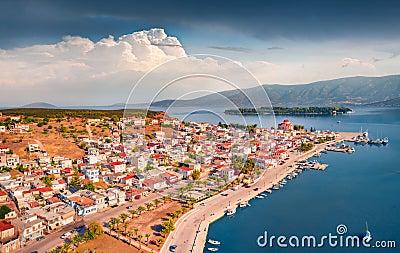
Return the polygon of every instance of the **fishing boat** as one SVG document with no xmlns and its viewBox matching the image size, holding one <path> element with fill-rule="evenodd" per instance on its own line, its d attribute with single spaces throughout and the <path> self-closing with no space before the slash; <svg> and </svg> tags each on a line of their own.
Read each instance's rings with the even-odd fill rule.
<svg viewBox="0 0 400 253">
<path fill-rule="evenodd" d="M 214 252 L 218 251 L 218 248 L 212 247 L 207 249 L 210 250 L 208 251 Z"/>
<path fill-rule="evenodd" d="M 221 244 L 220 241 L 209 239 L 208 242 L 209 243 L 213 245 L 220 245 Z"/>
<path fill-rule="evenodd" d="M 236 209 L 234 208 L 232 209 L 227 209 L 225 213 L 226 213 L 227 216 L 232 216 L 236 213 Z"/>
<path fill-rule="evenodd" d="M 368 229 L 368 224 L 366 221 L 366 231 L 364 236 L 363 239 L 366 243 L 369 243 L 372 239 L 372 235 L 370 231 Z"/>
<path fill-rule="evenodd" d="M 354 153 L 355 151 L 354 147 L 349 147 L 347 151 L 349 153 Z"/>
<path fill-rule="evenodd" d="M 240 204 L 239 202 L 239 207 L 243 208 L 249 205 L 248 204 L 247 202 L 241 202 Z"/>
</svg>

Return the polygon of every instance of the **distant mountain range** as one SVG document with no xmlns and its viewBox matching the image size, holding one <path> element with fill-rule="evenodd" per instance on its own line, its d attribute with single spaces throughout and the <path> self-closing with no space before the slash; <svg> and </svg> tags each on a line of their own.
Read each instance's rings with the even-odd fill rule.
<svg viewBox="0 0 400 253">
<path fill-rule="evenodd" d="M 368 105 L 368 106 L 389 107 L 400 107 L 400 97 L 398 98 L 392 99 L 384 101 L 377 102 L 369 104 Z"/>
<path fill-rule="evenodd" d="M 315 82 L 308 84 L 281 85 L 275 84 L 262 86 L 268 95 L 271 102 L 274 107 L 280 106 L 284 107 L 303 106 L 390 106 L 400 106 L 400 75 L 390 75 L 392 76 L 374 77 L 354 77 Z M 189 100 L 174 100 L 170 99 L 153 102 L 151 105 L 155 107 L 167 107 L 173 104 L 177 107 L 216 106 L 232 107 L 232 102 L 239 107 L 251 107 L 251 104 L 241 91 L 236 89 L 219 92 L 218 94 L 212 94 Z M 22 108 L 51 108 L 74 109 L 100 109 L 105 110 L 110 109 L 125 109 L 125 103 L 119 103 L 111 105 L 99 106 L 72 106 L 62 107 L 43 102 L 36 102 L 34 103 L 22 106 Z M 257 87 L 242 90 L 253 99 L 263 103 L 265 96 Z M 147 108 L 146 104 L 129 104 L 127 108 Z M 269 106 L 268 101 L 265 101 L 265 106 Z M 227 99 L 221 99 L 222 96 Z"/>
<path fill-rule="evenodd" d="M 384 101 L 400 98 L 400 75 L 391 75 L 393 76 L 375 77 L 354 77 L 315 82 L 309 84 L 287 85 L 262 85 L 270 99 L 273 106 L 323 106 L 338 105 L 342 106 L 347 105 L 369 105 L 373 103 L 381 104 Z M 174 103 L 174 106 L 204 106 L 205 104 L 209 106 L 232 106 L 228 100 L 233 102 L 239 107 L 247 107 L 251 106 L 248 100 L 238 89 L 219 92 L 221 94 L 213 94 L 190 100 L 163 100 L 152 103 L 152 106 L 168 106 Z M 253 99 L 264 99 L 263 94 L 260 94 L 260 88 L 251 88 L 242 90 Z M 228 99 L 221 99 L 221 95 L 226 98 Z"/>
<path fill-rule="evenodd" d="M 44 102 L 36 102 L 34 103 L 33 103 L 22 106 L 22 108 L 46 108 L 53 109 L 58 108 L 58 107 L 52 104 L 51 104 Z"/>
</svg>

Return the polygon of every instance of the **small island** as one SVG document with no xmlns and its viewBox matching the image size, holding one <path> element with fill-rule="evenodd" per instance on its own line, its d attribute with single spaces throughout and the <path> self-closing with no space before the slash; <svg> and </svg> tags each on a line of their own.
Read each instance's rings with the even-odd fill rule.
<svg viewBox="0 0 400 253">
<path fill-rule="evenodd" d="M 265 115 L 274 113 L 276 115 L 331 115 L 351 113 L 353 111 L 349 108 L 343 107 L 275 107 L 271 108 L 265 107 L 257 108 L 244 108 L 225 110 L 224 114 L 235 115 Z"/>
</svg>

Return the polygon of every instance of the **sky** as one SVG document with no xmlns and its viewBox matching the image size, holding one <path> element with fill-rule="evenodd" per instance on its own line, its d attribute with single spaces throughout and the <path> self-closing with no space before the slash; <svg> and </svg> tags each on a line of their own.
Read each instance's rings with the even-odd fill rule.
<svg viewBox="0 0 400 253">
<path fill-rule="evenodd" d="M 200 95 L 199 90 L 211 93 L 237 87 L 244 88 L 262 84 L 300 84 L 323 80 L 354 76 L 381 76 L 399 73 L 400 53 L 400 17 L 398 13 L 400 2 L 396 1 L 230 1 L 157 1 L 82 1 L 2 0 L 0 6 L 0 106 L 16 106 L 41 101 L 61 106 L 72 105 L 106 105 L 125 102 L 136 103 L 169 98 L 189 98 Z M 225 83 L 205 76 L 217 76 L 226 79 Z M 189 75 L 194 77 L 176 82 L 176 78 Z"/>
</svg>

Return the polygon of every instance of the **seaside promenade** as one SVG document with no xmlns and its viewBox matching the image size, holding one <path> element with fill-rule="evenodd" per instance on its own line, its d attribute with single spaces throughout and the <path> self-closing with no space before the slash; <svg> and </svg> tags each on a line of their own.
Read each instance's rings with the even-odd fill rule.
<svg viewBox="0 0 400 253">
<path fill-rule="evenodd" d="M 226 210 L 230 208 L 236 208 L 238 203 L 250 200 L 262 192 L 271 187 L 285 177 L 295 169 L 295 166 L 288 167 L 300 160 L 304 160 L 325 149 L 328 145 L 346 140 L 351 140 L 360 133 L 345 132 L 341 132 L 336 140 L 325 143 L 315 145 L 313 149 L 307 152 L 298 154 L 291 154 L 289 159 L 283 165 L 279 165 L 273 168 L 264 171 L 263 175 L 249 188 L 242 187 L 235 191 L 229 189 L 224 192 L 225 197 L 221 193 L 203 201 L 204 205 L 196 204 L 192 210 L 181 217 L 177 222 L 175 231 L 171 232 L 165 242 L 160 252 L 165 253 L 169 252 L 170 245 L 177 245 L 176 252 L 189 252 L 198 253 L 203 252 L 209 226 L 209 224 L 224 216 Z"/>
</svg>

